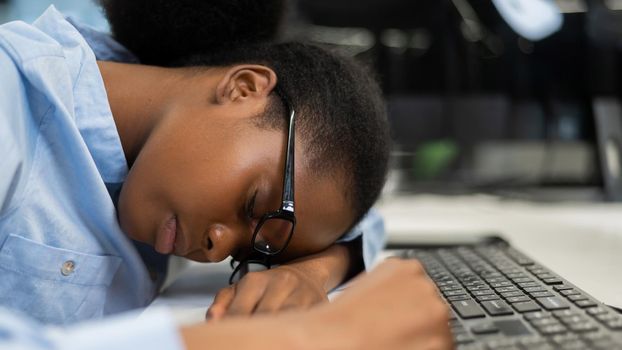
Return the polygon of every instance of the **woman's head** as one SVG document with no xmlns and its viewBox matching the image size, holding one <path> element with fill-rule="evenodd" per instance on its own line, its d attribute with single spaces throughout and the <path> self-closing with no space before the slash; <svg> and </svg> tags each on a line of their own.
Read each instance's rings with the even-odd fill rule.
<svg viewBox="0 0 622 350">
<path fill-rule="evenodd" d="M 383 186 L 387 169 L 389 149 L 388 127 L 384 103 L 378 86 L 370 72 L 355 61 L 331 53 L 316 46 L 298 43 L 281 44 L 241 47 L 210 55 L 196 56 L 179 63 L 188 66 L 222 66 L 244 63 L 262 64 L 273 69 L 277 76 L 279 88 L 298 113 L 297 124 L 297 134 L 304 144 L 304 151 L 307 156 L 306 169 L 318 177 L 334 174 L 345 174 L 343 190 L 358 221 L 377 199 Z M 272 94 L 271 103 L 256 123 L 261 127 L 285 129 L 286 113 L 280 100 L 276 94 Z"/>
<path fill-rule="evenodd" d="M 151 134 L 133 165 L 121 195 L 119 216 L 122 226 L 133 238 L 164 247 L 167 224 L 183 231 L 184 242 L 175 241 L 175 253 L 194 259 L 215 261 L 249 249 L 253 229 L 261 215 L 280 207 L 286 140 L 287 111 L 275 90 L 277 85 L 296 111 L 295 195 L 298 224 L 291 243 L 285 253 L 286 258 L 316 252 L 327 247 L 364 215 L 378 197 L 386 175 L 388 155 L 388 136 L 386 116 L 379 89 L 367 71 L 349 60 L 336 56 L 316 47 L 302 44 L 281 44 L 240 48 L 208 56 L 196 56 L 182 63 L 198 76 L 211 76 L 211 83 L 191 88 L 195 92 L 205 91 L 205 107 L 196 104 L 196 108 L 171 109 L 169 114 Z"/>
</svg>

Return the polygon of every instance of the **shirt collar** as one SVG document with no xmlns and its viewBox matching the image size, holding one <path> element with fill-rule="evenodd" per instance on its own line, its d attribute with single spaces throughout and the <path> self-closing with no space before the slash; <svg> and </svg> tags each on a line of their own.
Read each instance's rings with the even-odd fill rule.
<svg viewBox="0 0 622 350">
<path fill-rule="evenodd" d="M 103 80 L 93 51 L 79 31 L 52 5 L 35 21 L 34 25 L 57 41 L 62 47 L 69 70 L 77 73 L 74 80 L 73 90 L 75 122 L 104 182 L 123 182 L 129 170 L 118 132 L 113 118 Z"/>
</svg>

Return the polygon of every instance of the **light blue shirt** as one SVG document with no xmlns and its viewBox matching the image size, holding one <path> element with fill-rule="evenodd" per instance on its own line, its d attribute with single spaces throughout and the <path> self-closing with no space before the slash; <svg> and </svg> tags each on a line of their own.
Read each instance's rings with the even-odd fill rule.
<svg viewBox="0 0 622 350">
<path fill-rule="evenodd" d="M 146 306 L 155 297 L 155 287 L 132 243 L 119 227 L 114 206 L 105 184 L 122 182 L 128 170 L 101 76 L 92 51 L 77 30 L 53 7 L 31 25 L 19 21 L 0 26 L 0 75 L 2 79 L 0 94 L 0 147 L 4 156 L 0 173 L 0 304 L 19 310 L 45 323 L 69 323 Z"/>
<path fill-rule="evenodd" d="M 134 246 L 118 225 L 115 208 L 106 186 L 124 182 L 128 170 L 93 50 L 79 31 L 52 6 L 31 25 L 21 22 L 13 22 L 0 26 L 0 219 L 0 305 L 13 311 L 0 308 L 0 348 L 4 344 L 17 348 L 83 349 L 86 341 L 94 342 L 93 334 L 100 334 L 96 341 L 101 348 L 130 349 L 149 343 L 176 349 L 181 347 L 173 322 L 166 311 L 155 312 L 150 316 L 101 321 L 97 324 L 63 330 L 47 327 L 40 324 L 67 324 L 143 307 L 154 299 L 156 288 Z M 374 212 L 343 238 L 348 241 L 363 234 L 363 255 L 369 265 L 383 244 L 384 231 L 380 217 Z M 107 44 L 104 39 L 99 50 L 104 55 Z M 86 35 L 92 41 L 98 37 Z"/>
</svg>

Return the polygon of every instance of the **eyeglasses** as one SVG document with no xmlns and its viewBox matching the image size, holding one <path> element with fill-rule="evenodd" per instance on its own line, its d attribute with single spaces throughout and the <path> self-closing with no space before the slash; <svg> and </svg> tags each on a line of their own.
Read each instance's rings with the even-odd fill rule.
<svg viewBox="0 0 622 350">
<path fill-rule="evenodd" d="M 230 261 L 230 265 L 233 271 L 229 278 L 229 285 L 236 283 L 249 272 L 265 271 L 271 268 L 270 260 L 270 256 L 264 256 L 264 257 L 260 259 L 248 259 L 241 261 L 236 261 L 233 257 Z"/>
<path fill-rule="evenodd" d="M 284 250 L 289 243 L 293 234 L 296 223 L 294 211 L 294 141 L 295 111 L 288 101 L 281 92 L 277 90 L 277 94 L 280 96 L 288 110 L 289 119 L 287 143 L 281 206 L 279 209 L 264 214 L 260 219 L 254 231 L 251 242 L 254 251 L 262 254 L 267 257 L 275 256 Z M 230 283 L 234 279 L 235 275 L 239 273 L 243 276 L 241 269 L 245 262 L 242 262 L 235 267 L 230 279 Z"/>
<path fill-rule="evenodd" d="M 252 237 L 252 246 L 255 251 L 269 256 L 273 256 L 283 251 L 287 246 L 292 237 L 296 222 L 294 211 L 294 139 L 295 111 L 289 104 L 286 99 L 282 98 L 289 111 L 289 122 L 283 185 L 281 204 L 280 208 L 274 211 L 264 214 L 259 221 Z"/>
</svg>

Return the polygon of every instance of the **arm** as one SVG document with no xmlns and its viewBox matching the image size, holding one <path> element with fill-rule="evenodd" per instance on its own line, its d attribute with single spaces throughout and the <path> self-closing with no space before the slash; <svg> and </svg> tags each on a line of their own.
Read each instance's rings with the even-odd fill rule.
<svg viewBox="0 0 622 350">
<path fill-rule="evenodd" d="M 197 349 L 240 349 L 247 348 L 272 350 L 279 349 L 347 349 L 368 350 L 384 348 L 393 349 L 449 349 L 451 345 L 447 307 L 438 295 L 434 285 L 425 275 L 421 266 L 415 261 L 390 260 L 381 265 L 370 274 L 359 279 L 335 301 L 307 311 L 300 310 L 274 315 L 262 315 L 251 318 L 239 317 L 178 328 L 169 313 L 163 309 L 152 310 L 140 315 L 132 313 L 92 322 L 87 322 L 60 329 L 38 324 L 0 308 L 0 348 L 39 350 L 56 350 L 161 349 L 166 350 Z"/>
<path fill-rule="evenodd" d="M 327 293 L 342 283 L 370 266 L 384 244 L 384 227 L 382 219 L 377 212 L 371 211 L 356 227 L 345 235 L 335 244 L 321 252 L 297 259 L 267 271 L 250 273 L 235 285 L 222 289 L 217 295 L 207 314 L 209 319 L 219 319 L 226 315 L 237 315 L 264 312 L 274 312 L 282 309 L 305 308 L 327 300 Z"/>
<path fill-rule="evenodd" d="M 188 349 L 198 349 L 209 343 L 212 349 L 227 348 L 284 349 L 355 349 L 359 350 L 376 349 L 452 349 L 451 335 L 448 325 L 448 314 L 447 306 L 438 295 L 435 287 L 418 262 L 390 259 L 369 274 L 354 281 L 353 286 L 340 295 L 333 303 L 327 303 L 308 311 L 299 310 L 275 315 L 261 315 L 251 318 L 235 317 L 183 329 L 181 333 Z"/>
</svg>

